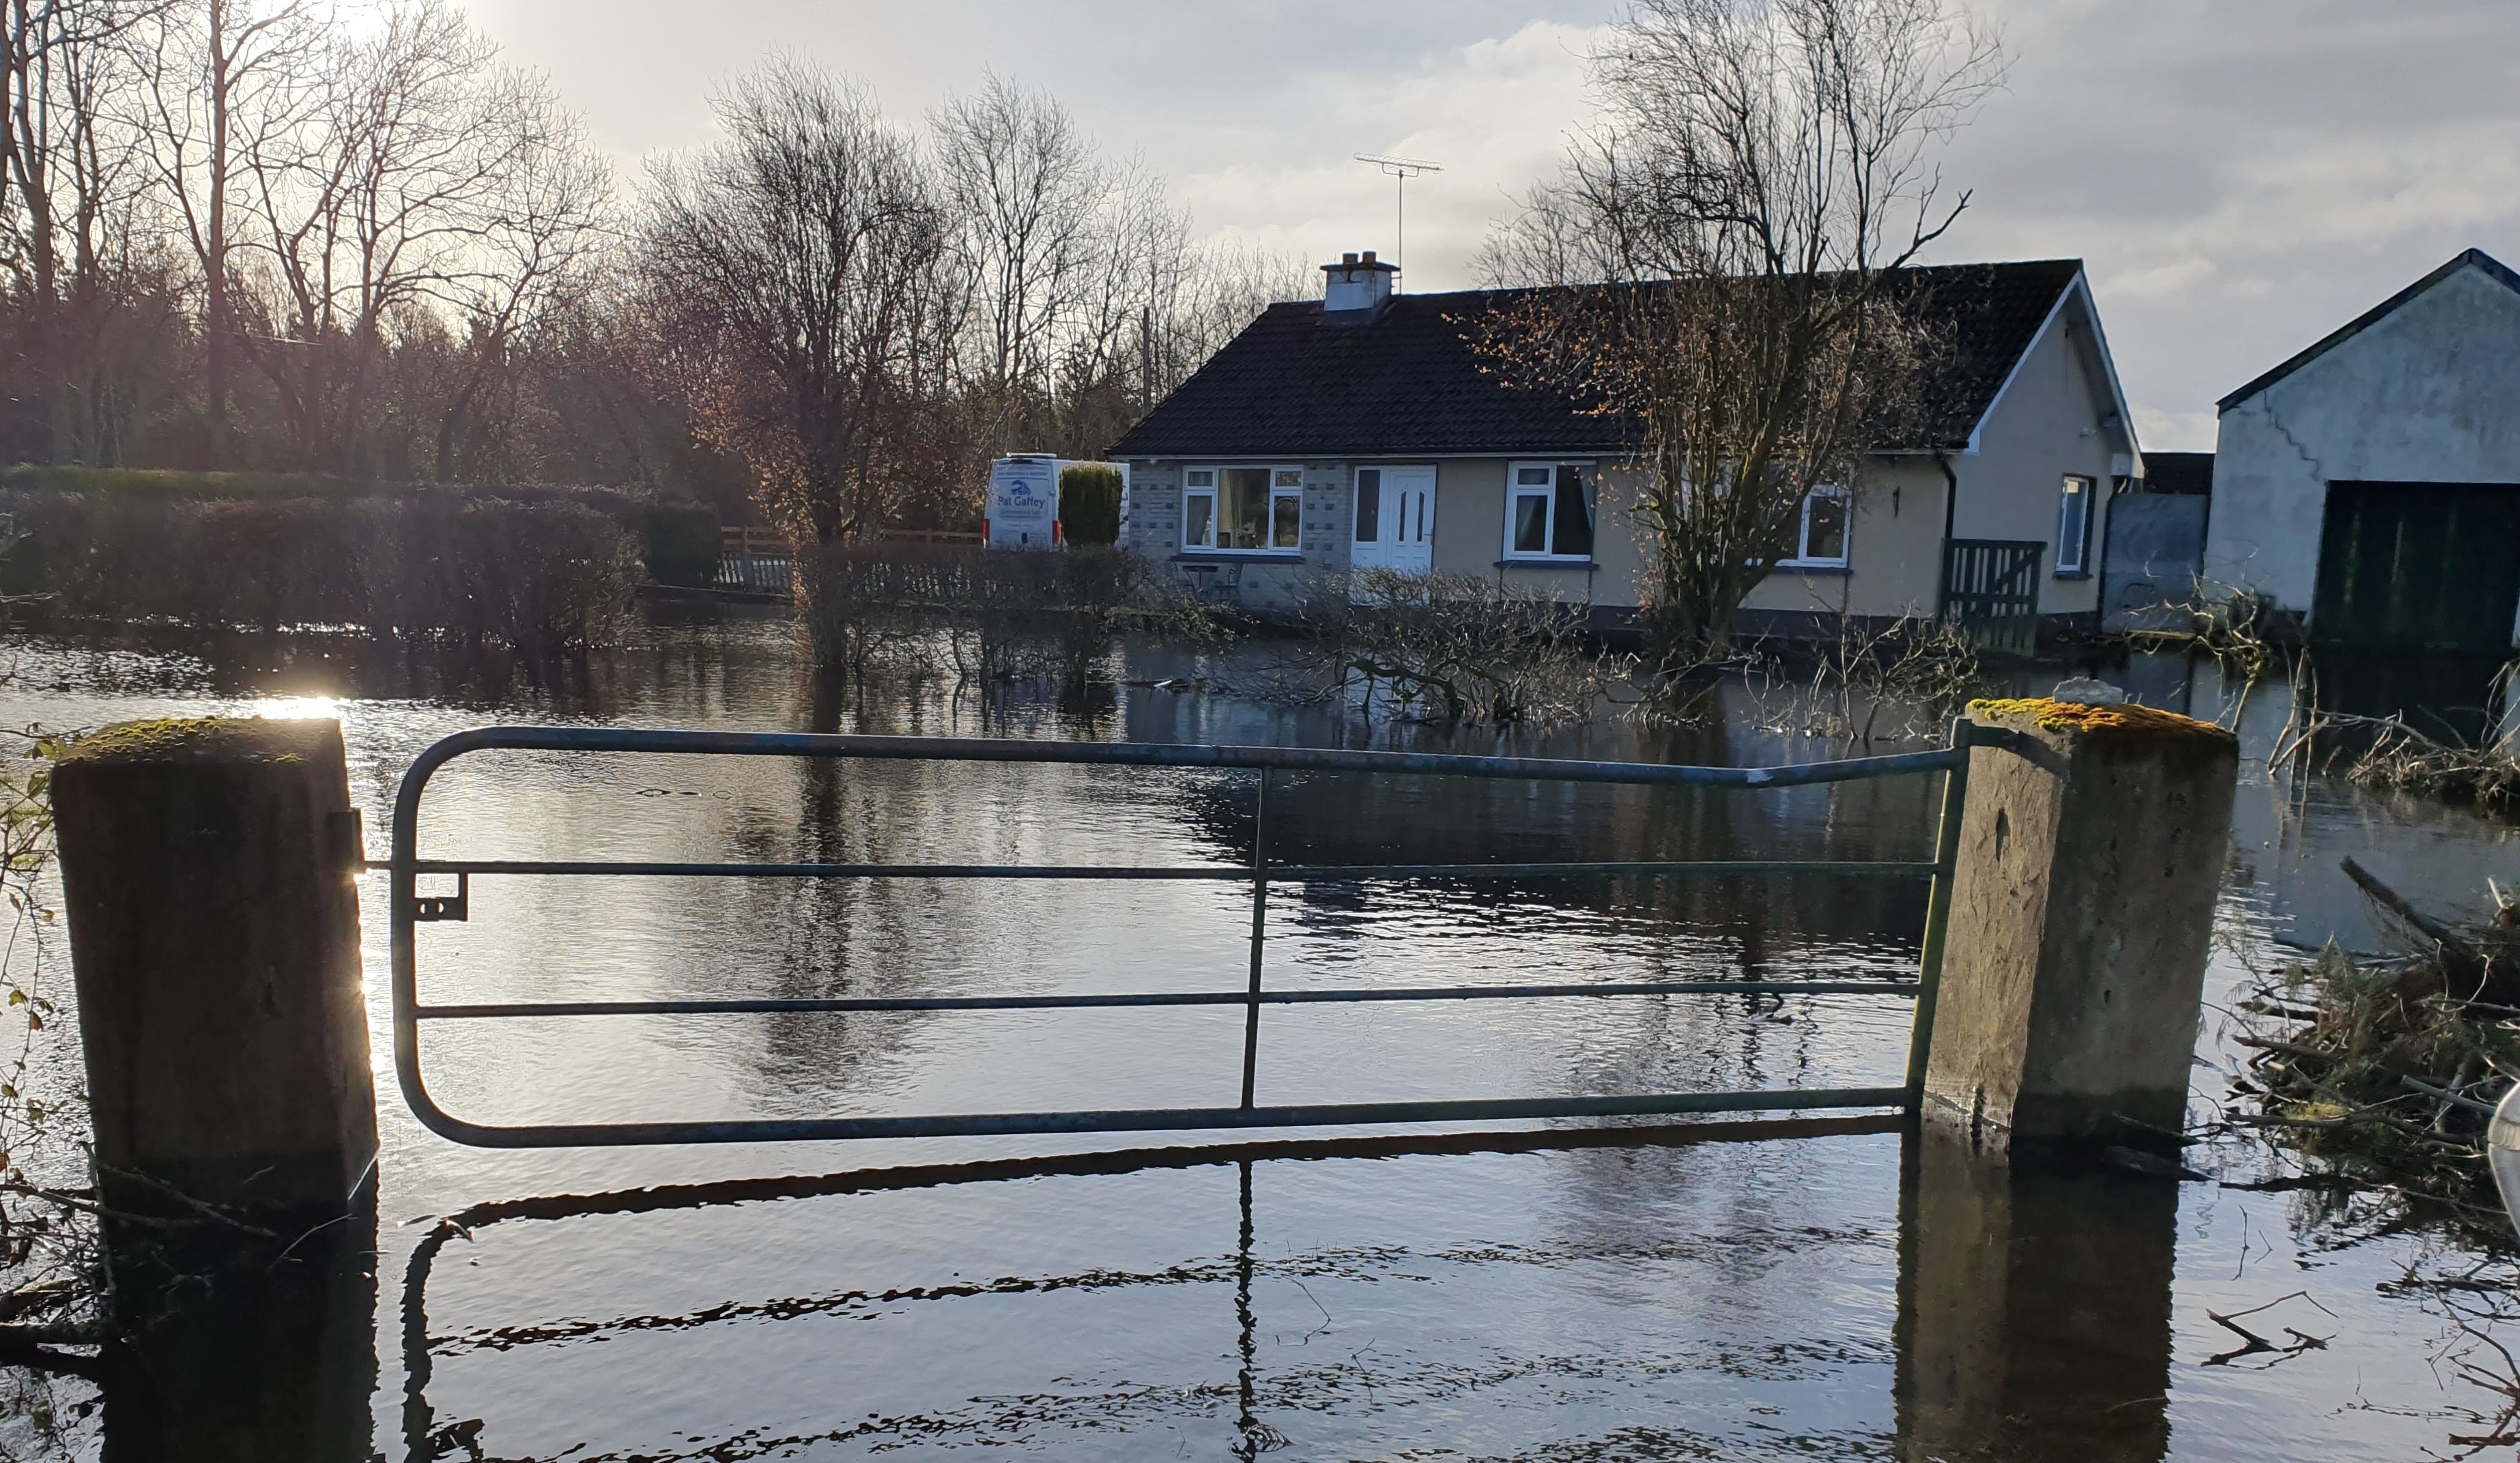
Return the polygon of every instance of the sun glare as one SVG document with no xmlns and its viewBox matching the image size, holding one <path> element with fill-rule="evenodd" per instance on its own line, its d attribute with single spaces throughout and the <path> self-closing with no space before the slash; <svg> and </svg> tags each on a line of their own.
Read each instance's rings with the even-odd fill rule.
<svg viewBox="0 0 2520 1463">
<path fill-rule="evenodd" d="M 341 719 L 342 714 L 339 699 L 328 696 L 301 696 L 297 697 L 263 697 L 248 703 L 246 709 L 250 716 L 271 719 Z"/>
</svg>

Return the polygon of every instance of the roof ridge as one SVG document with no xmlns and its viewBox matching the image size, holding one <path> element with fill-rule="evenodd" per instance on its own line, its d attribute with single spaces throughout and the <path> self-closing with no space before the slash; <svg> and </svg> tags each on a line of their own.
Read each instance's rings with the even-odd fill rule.
<svg viewBox="0 0 2520 1463">
<path fill-rule="evenodd" d="M 1398 295 L 1353 329 L 1325 331 L 1320 299 L 1274 302 L 1110 446 L 1110 454 L 1141 458 L 1288 456 L 1394 456 L 1622 451 L 1633 444 L 1635 424 L 1551 391 L 1508 386 L 1478 359 L 1470 319 L 1550 287 L 1524 287 Z M 2082 260 L 2067 258 L 1906 266 L 1892 294 L 1952 329 L 1954 349 L 1928 384 L 1927 416 L 1899 448 L 1960 447 L 2086 270 Z"/>
<path fill-rule="evenodd" d="M 1678 283 L 1667 280 L 1642 281 L 1595 281 L 1572 285 L 1549 285 L 1479 287 L 1450 290 L 1396 293 L 1389 297 L 1389 303 L 1478 296 L 1487 297 L 1535 293 L 1554 289 L 1590 289 Z M 2088 266 L 2084 259 L 2073 256 L 2053 256 L 2042 258 L 1906 265 L 1883 273 L 1904 277 L 1981 270 L 2062 268 L 2080 272 Z M 1271 301 L 1265 309 L 1322 305 L 1319 296 L 1305 299 Z M 1834 270 L 1817 272 L 1823 276 L 1842 274 L 1848 271 Z M 1813 272 L 1801 272 L 1786 278 L 1802 278 Z"/>
<path fill-rule="evenodd" d="M 2488 277 L 2520 294 L 2520 275 L 2477 246 L 2470 246 L 2375 305 L 2219 400 L 2218 415 L 2268 389 L 2366 330 L 2459 271 L 2474 266 Z"/>
</svg>

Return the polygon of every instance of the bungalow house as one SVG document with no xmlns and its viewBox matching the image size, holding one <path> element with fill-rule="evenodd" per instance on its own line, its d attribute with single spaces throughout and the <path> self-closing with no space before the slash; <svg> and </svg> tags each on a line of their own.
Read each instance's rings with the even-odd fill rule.
<svg viewBox="0 0 2520 1463">
<path fill-rule="evenodd" d="M 1132 470 L 1131 545 L 1220 597 L 1264 609 L 1301 599 L 1328 574 L 1364 567 L 1487 576 L 1590 606 L 1605 622 L 1632 614 L 1647 585 L 1627 422 L 1576 411 L 1550 393 L 1502 385 L 1470 348 L 1479 315 L 1510 303 L 1516 290 L 1394 295 L 1390 267 L 1366 253 L 1327 266 L 1323 300 L 1275 304 L 1129 431 L 1110 451 Z M 2069 260 L 1919 268 L 1900 283 L 1947 342 L 1926 391 L 1927 419 L 1910 440 L 1881 445 L 1856 482 L 1818 489 L 1805 504 L 1795 552 L 1748 598 L 1745 630 L 1807 634 L 1848 616 L 1869 621 L 1942 612 L 1992 623 L 2022 648 L 2037 626 L 2097 621 L 2099 554 L 2112 491 L 2141 471 L 2128 414 L 2081 263 Z"/>
</svg>

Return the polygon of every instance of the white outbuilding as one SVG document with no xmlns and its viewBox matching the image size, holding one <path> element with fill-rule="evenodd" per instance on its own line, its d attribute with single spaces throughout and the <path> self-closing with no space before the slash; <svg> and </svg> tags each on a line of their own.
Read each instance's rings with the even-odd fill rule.
<svg viewBox="0 0 2520 1463">
<path fill-rule="evenodd" d="M 2502 660 L 2520 635 L 2520 275 L 2472 248 L 2222 400 L 2203 575 L 2209 594 L 2248 593 L 2303 623 L 2312 644 L 2379 661 L 2428 655 Z"/>
</svg>

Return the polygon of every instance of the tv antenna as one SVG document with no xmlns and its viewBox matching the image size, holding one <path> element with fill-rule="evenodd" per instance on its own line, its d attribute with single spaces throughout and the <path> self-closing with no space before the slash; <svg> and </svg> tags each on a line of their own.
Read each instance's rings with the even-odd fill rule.
<svg viewBox="0 0 2520 1463">
<path fill-rule="evenodd" d="M 1441 165 L 1430 161 L 1358 153 L 1353 159 L 1373 165 L 1396 180 L 1395 217 L 1395 236 L 1393 257 L 1395 271 L 1404 263 L 1405 226 L 1405 185 L 1411 177 L 1442 171 Z M 1394 288 L 1397 293 L 1398 279 L 1396 275 Z"/>
</svg>

